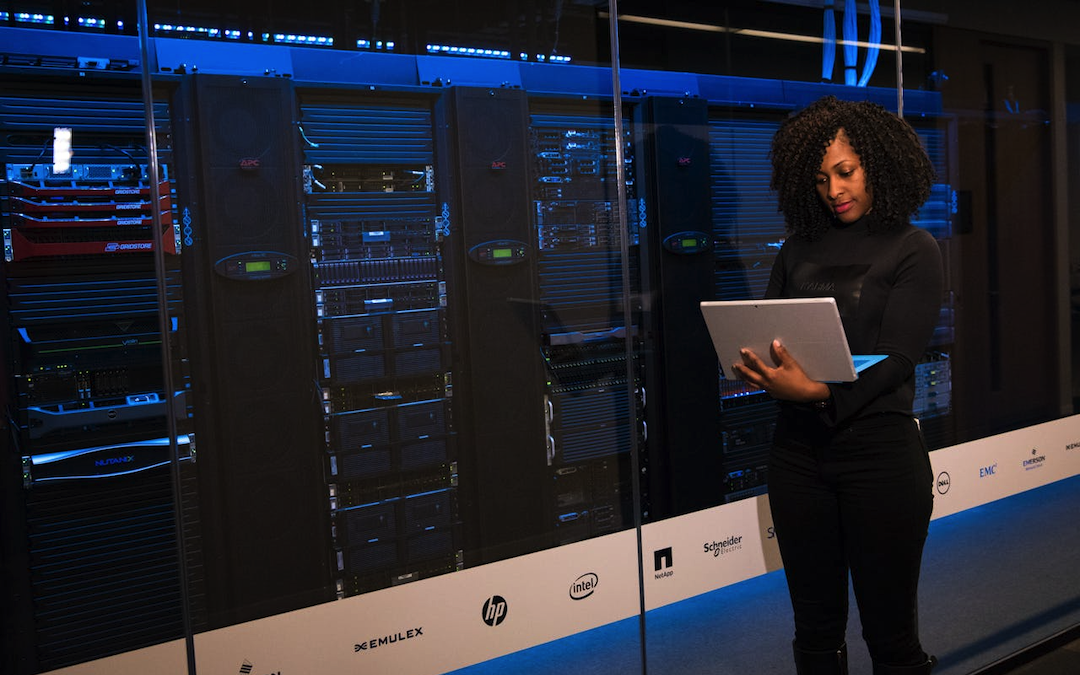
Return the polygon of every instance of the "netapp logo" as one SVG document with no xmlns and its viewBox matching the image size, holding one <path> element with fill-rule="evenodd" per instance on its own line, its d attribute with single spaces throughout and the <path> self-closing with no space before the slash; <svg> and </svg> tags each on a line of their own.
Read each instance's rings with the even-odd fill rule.
<svg viewBox="0 0 1080 675">
<path fill-rule="evenodd" d="M 106 244 L 104 250 L 106 252 L 129 251 L 148 251 L 152 250 L 152 242 L 129 242 L 127 243 L 111 242 Z"/>
<path fill-rule="evenodd" d="M 706 542 L 703 546 L 703 552 L 710 553 L 715 557 L 731 553 L 741 549 L 742 545 L 741 540 L 744 537 L 733 535 L 721 541 Z"/>
<path fill-rule="evenodd" d="M 96 460 L 94 461 L 94 465 L 98 467 L 102 467 L 120 464 L 130 463 L 134 461 L 134 455 L 127 455 L 129 456 L 114 457 Z"/>
<path fill-rule="evenodd" d="M 504 598 L 498 595 L 494 595 L 485 601 L 482 610 L 482 617 L 485 624 L 493 627 L 502 623 L 506 618 L 508 611 L 508 605 Z"/>
<path fill-rule="evenodd" d="M 673 567 L 673 552 L 671 547 L 666 548 L 654 551 L 654 570 L 656 579 L 660 579 L 673 576 L 673 570 L 669 568 Z"/>
<path fill-rule="evenodd" d="M 569 592 L 570 598 L 574 600 L 582 600 L 592 595 L 595 591 L 598 581 L 598 575 L 591 572 L 582 575 L 572 583 Z"/>
<path fill-rule="evenodd" d="M 986 467 L 980 467 L 979 472 L 980 478 L 984 478 L 988 477 L 995 476 L 998 466 L 998 462 Z"/>
<path fill-rule="evenodd" d="M 1024 467 L 1025 471 L 1039 468 L 1046 459 L 1045 455 L 1039 455 L 1037 449 L 1031 449 L 1031 458 L 1027 459 L 1022 462 L 1022 466 Z"/>
<path fill-rule="evenodd" d="M 354 653 L 373 650 L 379 647 L 388 645 L 422 636 L 423 634 L 423 627 L 418 627 L 390 635 L 371 639 L 360 643 L 354 644 Z"/>
<path fill-rule="evenodd" d="M 938 476 L 936 482 L 936 488 L 938 493 L 944 495 L 949 491 L 951 484 L 949 473 L 943 471 Z"/>
</svg>

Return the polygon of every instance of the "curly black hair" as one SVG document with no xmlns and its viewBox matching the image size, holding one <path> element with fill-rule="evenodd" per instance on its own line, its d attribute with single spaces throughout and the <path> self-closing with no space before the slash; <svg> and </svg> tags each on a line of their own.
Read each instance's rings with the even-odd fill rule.
<svg viewBox="0 0 1080 675">
<path fill-rule="evenodd" d="M 867 101 L 845 101 L 827 95 L 785 120 L 773 138 L 771 151 L 772 171 L 771 188 L 775 191 L 790 234 L 816 239 L 831 227 L 834 217 L 821 201 L 815 187 L 815 181 L 827 148 L 841 128 L 859 157 L 873 202 L 869 224 L 872 229 L 887 230 L 903 226 L 928 198 L 935 174 L 933 167 L 915 132 L 909 124 L 881 106 Z"/>
</svg>

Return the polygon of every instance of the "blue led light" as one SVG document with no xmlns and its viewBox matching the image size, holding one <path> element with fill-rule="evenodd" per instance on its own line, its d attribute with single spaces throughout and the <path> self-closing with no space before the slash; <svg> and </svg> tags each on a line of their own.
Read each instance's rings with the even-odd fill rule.
<svg viewBox="0 0 1080 675">
<path fill-rule="evenodd" d="M 84 17 L 78 17 L 77 22 L 80 27 L 87 28 L 104 29 L 106 25 L 105 19 Z"/>
<path fill-rule="evenodd" d="M 218 28 L 213 28 L 190 26 L 167 24 L 154 24 L 155 31 L 173 33 L 184 33 L 192 35 L 200 35 L 208 37 L 216 38 L 221 36 L 221 32 Z"/>
<path fill-rule="evenodd" d="M 273 36 L 274 43 L 325 46 L 333 46 L 333 38 L 322 36 L 311 36 L 292 34 L 284 34 L 278 33 Z M 270 37 L 266 34 L 264 34 L 264 41 Z"/>
<path fill-rule="evenodd" d="M 430 53 L 435 53 L 470 56 L 474 57 L 508 59 L 511 58 L 510 52 L 503 50 L 496 50 L 483 48 L 454 46 L 433 44 L 427 44 L 427 51 Z"/>
<path fill-rule="evenodd" d="M 52 15 L 45 15 L 38 13 L 17 12 L 15 15 L 15 21 L 18 23 L 29 23 L 51 25 L 55 24 L 55 17 Z"/>
</svg>

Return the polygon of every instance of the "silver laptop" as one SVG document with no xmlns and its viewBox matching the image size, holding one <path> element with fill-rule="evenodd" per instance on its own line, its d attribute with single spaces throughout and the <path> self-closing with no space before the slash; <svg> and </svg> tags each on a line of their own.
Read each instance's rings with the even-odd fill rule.
<svg viewBox="0 0 1080 675">
<path fill-rule="evenodd" d="M 741 362 L 740 349 L 745 347 L 754 351 L 766 364 L 773 365 L 770 348 L 773 339 L 779 339 L 811 379 L 827 382 L 844 382 L 856 380 L 859 372 L 884 359 L 883 355 L 851 355 L 834 297 L 720 301 L 701 301 L 701 310 L 718 356 L 723 377 L 735 378 L 730 366 Z"/>
</svg>

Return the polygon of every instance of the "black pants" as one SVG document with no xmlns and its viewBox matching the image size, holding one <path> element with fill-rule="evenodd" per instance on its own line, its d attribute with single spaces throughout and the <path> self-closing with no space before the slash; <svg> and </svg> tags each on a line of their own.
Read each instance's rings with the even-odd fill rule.
<svg viewBox="0 0 1080 675">
<path fill-rule="evenodd" d="M 858 421 L 843 429 L 807 431 L 806 425 L 782 417 L 776 432 L 769 470 L 769 496 L 771 509 L 794 611 L 797 648 L 815 651 L 837 649 L 845 640 L 848 611 L 848 580 L 849 570 L 862 621 L 863 635 L 874 663 L 911 666 L 927 659 L 919 641 L 917 615 L 917 588 L 922 555 L 932 508 L 933 477 L 925 443 L 914 419 L 900 414 L 886 414 Z"/>
</svg>

